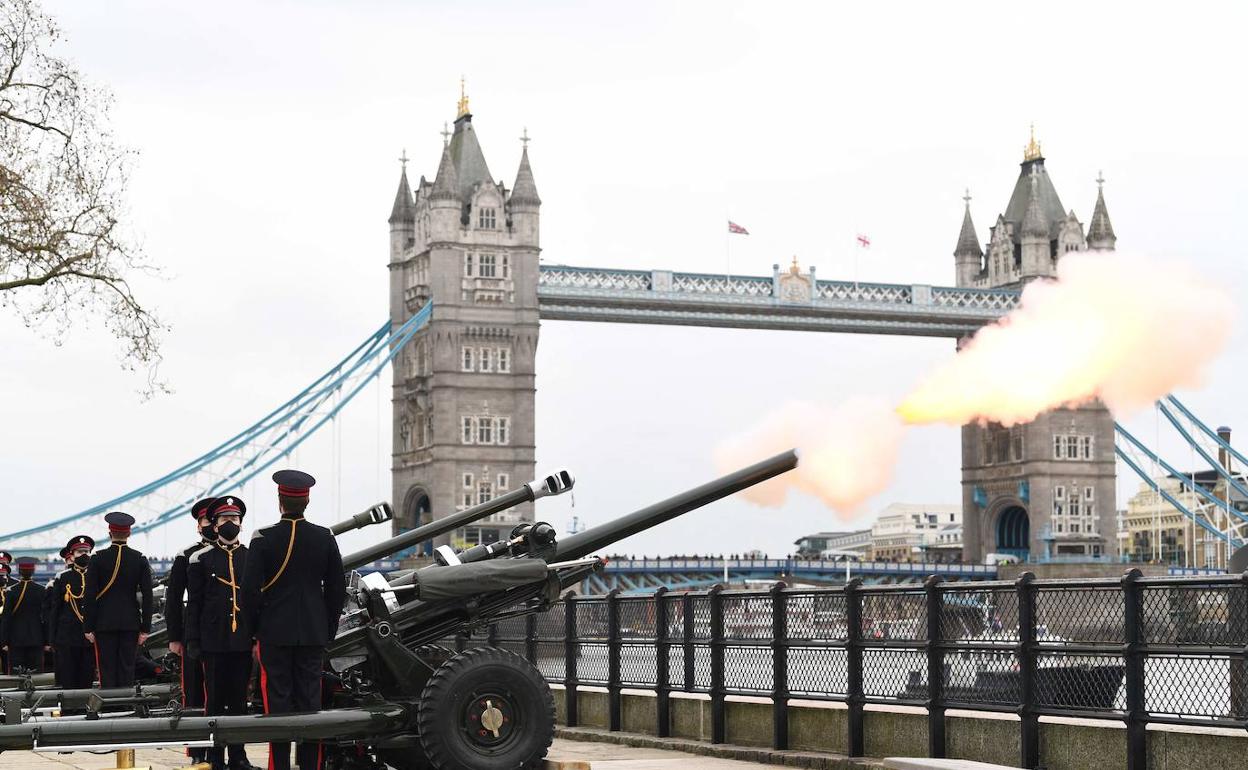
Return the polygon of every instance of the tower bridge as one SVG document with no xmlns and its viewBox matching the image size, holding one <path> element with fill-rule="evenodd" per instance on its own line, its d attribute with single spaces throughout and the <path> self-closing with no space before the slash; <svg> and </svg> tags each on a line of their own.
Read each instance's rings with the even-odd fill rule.
<svg viewBox="0 0 1248 770">
<path fill-rule="evenodd" d="M 1015 307 L 1027 281 L 1054 275 L 1062 255 L 1091 248 L 1113 249 L 1115 238 L 1101 191 L 1087 232 L 1074 212 L 1063 208 L 1034 135 L 1027 146 L 1012 196 L 982 245 L 972 222 L 969 193 L 951 267 L 957 283 L 951 287 L 824 280 L 798 264 L 774 266 L 770 277 L 570 266 L 540 262 L 540 199 L 530 158 L 526 131 L 512 188 L 491 175 L 465 99 L 444 142 L 436 174 L 411 186 L 404 163 L 390 216 L 391 323 L 397 327 L 431 300 L 434 313 L 395 366 L 393 496 L 397 510 L 395 528 L 415 527 L 442 513 L 488 498 L 513 479 L 533 476 L 535 351 L 542 319 L 965 338 Z M 967 561 L 979 562 L 987 552 L 1099 557 L 1116 552 L 1114 421 L 1102 404 L 1050 411 L 1026 426 L 972 425 L 962 429 L 964 550 Z M 465 532 L 468 540 L 499 538 L 532 510 L 523 509 Z"/>
<path fill-rule="evenodd" d="M 1114 249 L 1116 238 L 1106 209 L 1102 177 L 1088 227 L 1063 207 L 1034 136 L 1026 148 L 1012 195 L 982 243 L 973 225 L 969 193 L 953 257 L 954 286 L 838 281 L 819 277 L 815 267 L 776 264 L 770 275 L 750 276 L 563 265 L 540 261 L 541 205 L 525 135 L 512 187 L 492 177 L 464 97 L 452 131 L 446 131 L 434 178 L 410 182 L 405 154 L 389 220 L 389 317 L 381 328 L 297 395 L 230 439 L 148 484 L 72 515 L 0 536 L 7 549 L 54 552 L 67 536 L 104 511 L 124 507 L 139 515 L 138 535 L 180 520 L 191 500 L 239 487 L 293 453 L 310 435 L 337 417 L 345 405 L 392 363 L 392 489 L 396 530 L 408 529 L 484 500 L 535 476 L 535 352 L 542 320 L 587 321 L 940 337 L 960 341 L 1014 308 L 1027 281 L 1053 275 L 1062 255 L 1086 249 Z M 1059 559 L 1115 555 L 1115 459 L 1152 484 L 1142 466 L 1163 462 L 1095 403 L 1047 412 L 1025 426 L 971 425 L 962 428 L 962 493 L 965 563 L 980 563 L 988 552 Z M 1222 554 L 1243 543 L 1248 515 L 1211 493 L 1192 511 L 1167 497 Z M 618 564 L 607 572 L 611 586 L 649 585 L 670 571 L 671 582 L 694 585 L 709 574 L 702 567 L 670 564 L 632 569 Z M 531 503 L 457 533 L 471 542 L 501 538 L 517 523 L 534 518 Z M 1180 432 L 1189 443 L 1213 441 L 1219 453 L 1248 465 L 1247 459 L 1171 398 L 1186 425 Z M 872 575 L 891 581 L 900 567 L 880 565 Z M 775 568 L 739 565 L 742 579 Z"/>
</svg>

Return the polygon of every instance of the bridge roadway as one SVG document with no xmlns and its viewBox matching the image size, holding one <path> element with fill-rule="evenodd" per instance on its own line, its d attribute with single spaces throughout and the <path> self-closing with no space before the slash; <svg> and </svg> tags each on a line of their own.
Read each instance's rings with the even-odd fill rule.
<svg viewBox="0 0 1248 770">
<path fill-rule="evenodd" d="M 775 267 L 772 276 L 746 276 L 542 265 L 538 277 L 539 314 L 543 320 L 599 321 L 741 328 L 797 330 L 962 338 L 1017 306 L 1021 294 L 1011 290 L 944 287 L 914 284 L 891 284 L 817 280 L 813 266 L 807 273 Z"/>
<path fill-rule="evenodd" d="M 617 588 L 624 592 L 650 592 L 662 586 L 674 590 L 705 588 L 723 582 L 726 568 L 729 582 L 772 581 L 784 578 L 816 583 L 844 583 L 848 577 L 858 577 L 869 583 L 920 582 L 930 575 L 937 574 L 949 580 L 993 580 L 997 578 L 997 568 L 993 566 L 962 564 L 826 560 L 782 559 L 665 558 L 661 559 L 611 559 L 602 573 L 590 577 L 582 586 L 584 593 L 604 593 Z"/>
</svg>

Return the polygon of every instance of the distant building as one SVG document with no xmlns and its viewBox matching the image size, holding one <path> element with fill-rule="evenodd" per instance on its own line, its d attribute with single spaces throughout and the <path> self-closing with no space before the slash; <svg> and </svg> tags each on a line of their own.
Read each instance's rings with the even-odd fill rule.
<svg viewBox="0 0 1248 770">
<path fill-rule="evenodd" d="M 1166 493 L 1215 529 L 1222 531 L 1226 529 L 1224 510 L 1193 490 L 1191 480 L 1218 499 L 1225 499 L 1237 511 L 1248 511 L 1248 501 L 1211 469 L 1177 476 L 1169 475 L 1160 477 L 1151 483 L 1142 481 L 1139 491 L 1129 499 L 1124 521 L 1123 548 L 1128 560 L 1135 562 L 1153 562 L 1196 567 L 1225 567 L 1226 548 L 1221 538 L 1185 516 L 1161 494 Z M 1236 473 L 1236 479 L 1243 485 L 1248 485 L 1243 474 Z"/>
<path fill-rule="evenodd" d="M 831 551 L 854 551 L 864 558 L 870 548 L 871 538 L 871 529 L 862 529 L 853 531 L 821 532 L 804 536 L 795 542 L 797 556 L 811 558 L 826 555 L 831 559 L 841 554 L 827 553 Z"/>
<path fill-rule="evenodd" d="M 963 535 L 963 524 L 959 522 L 946 524 L 937 531 L 935 542 L 929 542 L 922 547 L 925 561 L 945 563 L 952 562 L 958 562 L 962 561 Z"/>
<path fill-rule="evenodd" d="M 880 514 L 870 531 L 871 544 L 869 558 L 881 561 L 930 561 L 928 548 L 939 546 L 941 530 L 951 525 L 958 525 L 957 540 L 961 540 L 962 509 L 959 505 L 894 503 L 886 507 Z"/>
</svg>

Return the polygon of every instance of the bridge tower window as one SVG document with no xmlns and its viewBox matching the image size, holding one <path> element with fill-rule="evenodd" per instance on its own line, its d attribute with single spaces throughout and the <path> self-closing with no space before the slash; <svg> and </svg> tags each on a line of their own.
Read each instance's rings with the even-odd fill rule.
<svg viewBox="0 0 1248 770">
<path fill-rule="evenodd" d="M 475 424 L 475 418 L 470 416 L 462 416 L 462 443 L 466 444 L 470 444 L 474 443 Z"/>
<path fill-rule="evenodd" d="M 462 347 L 462 371 L 467 372 L 472 372 L 474 369 L 474 348 L 466 346 Z"/>
<path fill-rule="evenodd" d="M 497 362 L 497 370 L 501 373 L 510 373 L 510 353 L 509 349 L 504 347 L 505 348 L 498 348 L 496 352 Z"/>
<path fill-rule="evenodd" d="M 484 229 L 495 229 L 496 225 L 496 209 L 492 208 L 482 208 L 479 210 L 478 227 Z"/>
<path fill-rule="evenodd" d="M 473 254 L 469 253 L 465 253 L 465 277 L 472 277 L 474 274 L 474 261 Z"/>
<path fill-rule="evenodd" d="M 492 254 L 481 254 L 479 257 L 479 276 L 483 278 L 492 278 L 496 277 L 496 256 Z"/>
</svg>

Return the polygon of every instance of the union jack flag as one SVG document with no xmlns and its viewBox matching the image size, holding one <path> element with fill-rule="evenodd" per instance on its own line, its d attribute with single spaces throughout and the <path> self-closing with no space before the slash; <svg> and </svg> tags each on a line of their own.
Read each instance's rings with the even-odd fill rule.
<svg viewBox="0 0 1248 770">
<path fill-rule="evenodd" d="M 871 243 L 870 238 L 863 234 L 858 234 L 856 238 L 859 245 L 863 248 L 869 248 Z"/>
<path fill-rule="evenodd" d="M 734 234 L 739 234 L 750 235 L 747 229 L 730 220 L 728 222 L 728 232 Z"/>
</svg>

